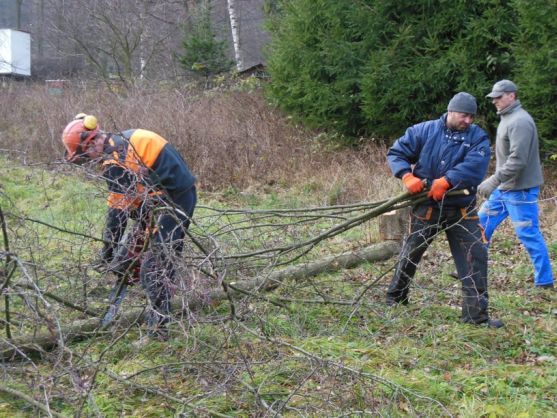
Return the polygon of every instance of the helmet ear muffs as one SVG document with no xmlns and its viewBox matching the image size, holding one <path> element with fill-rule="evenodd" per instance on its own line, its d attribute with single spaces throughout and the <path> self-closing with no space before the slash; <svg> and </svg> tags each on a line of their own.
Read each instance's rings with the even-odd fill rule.
<svg viewBox="0 0 557 418">
<path fill-rule="evenodd" d="M 92 132 L 90 131 L 83 131 L 80 135 L 80 145 L 87 141 L 88 141 L 89 137 L 92 136 Z"/>
<path fill-rule="evenodd" d="M 98 126 L 98 122 L 96 117 L 92 115 L 85 115 L 83 119 L 83 125 L 85 129 L 90 130 L 95 130 Z"/>
<path fill-rule="evenodd" d="M 62 141 L 67 151 L 66 160 L 73 162 L 77 162 L 76 159 L 84 157 L 84 152 L 87 151 L 89 144 L 96 138 L 100 131 L 98 125 L 96 117 L 90 115 L 86 115 L 81 119 L 75 119 L 67 125 L 62 134 Z"/>
<path fill-rule="evenodd" d="M 81 151 L 85 151 L 90 143 L 96 138 L 99 131 L 100 130 L 97 129 L 93 130 L 89 130 L 85 131 L 80 134 L 80 139 L 79 148 Z"/>
</svg>

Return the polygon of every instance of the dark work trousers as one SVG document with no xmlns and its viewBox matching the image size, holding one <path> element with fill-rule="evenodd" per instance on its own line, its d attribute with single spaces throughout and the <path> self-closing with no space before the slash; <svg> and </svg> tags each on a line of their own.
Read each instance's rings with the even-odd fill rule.
<svg viewBox="0 0 557 418">
<path fill-rule="evenodd" d="M 455 262 L 458 274 L 462 284 L 462 322 L 479 324 L 488 321 L 487 262 L 487 248 L 476 211 L 463 208 L 450 207 L 436 208 L 424 205 L 420 205 L 412 209 L 411 218 L 410 233 L 403 245 L 392 281 L 387 292 L 387 304 L 408 303 L 409 286 L 415 274 L 417 266 L 426 250 L 437 233 L 444 230 L 448 240 L 451 252 Z"/>
<path fill-rule="evenodd" d="M 146 292 L 151 304 L 151 311 L 148 317 L 148 323 L 151 328 L 155 328 L 168 322 L 170 313 L 170 301 L 171 297 L 170 288 L 175 272 L 173 264 L 175 258 L 181 254 L 184 244 L 185 232 L 188 228 L 195 208 L 197 198 L 195 185 L 188 190 L 169 194 L 172 206 L 185 214 L 174 211 L 165 212 L 156 220 L 156 231 L 152 237 L 153 241 L 152 249 L 146 253 L 141 265 L 140 275 L 142 285 Z"/>
</svg>

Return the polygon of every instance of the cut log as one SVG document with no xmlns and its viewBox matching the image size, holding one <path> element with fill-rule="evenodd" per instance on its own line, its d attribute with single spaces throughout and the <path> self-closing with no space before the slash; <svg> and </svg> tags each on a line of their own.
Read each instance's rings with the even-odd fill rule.
<svg viewBox="0 0 557 418">
<path fill-rule="evenodd" d="M 395 210 L 385 213 L 379 217 L 379 233 L 382 241 L 401 241 L 408 232 L 409 228 L 409 224 L 410 208 L 403 208 L 401 209 Z"/>
<path fill-rule="evenodd" d="M 387 260 L 399 252 L 399 244 L 393 241 L 378 244 L 316 261 L 300 264 L 276 271 L 268 275 L 231 283 L 238 289 L 249 292 L 258 291 L 270 291 L 278 287 L 285 280 L 299 280 L 325 272 L 329 272 L 352 268 L 362 263 Z M 84 320 L 76 321 L 70 325 L 63 325 L 61 329 L 30 335 L 19 336 L 9 341 L 3 338 L 0 342 L 0 358 L 5 361 L 24 355 L 36 355 L 70 342 L 89 338 L 109 332 L 100 330 L 100 318 L 92 318 Z M 207 300 L 216 301 L 226 298 L 224 291 L 219 288 L 211 291 L 208 298 L 188 300 L 188 306 L 184 307 L 182 299 L 173 301 L 174 313 L 182 310 L 195 309 L 207 304 Z M 135 309 L 123 313 L 118 321 L 121 324 L 141 323 L 143 319 L 143 309 Z M 229 294 L 235 298 L 245 296 L 243 292 L 230 289 Z"/>
</svg>

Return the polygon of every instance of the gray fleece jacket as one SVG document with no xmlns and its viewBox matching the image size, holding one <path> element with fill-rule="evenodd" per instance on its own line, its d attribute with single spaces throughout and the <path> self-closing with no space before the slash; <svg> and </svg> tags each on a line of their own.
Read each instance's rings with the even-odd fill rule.
<svg viewBox="0 0 557 418">
<path fill-rule="evenodd" d="M 499 190 L 519 190 L 543 185 L 543 177 L 540 159 L 537 128 L 531 115 L 523 109 L 519 100 L 497 113 L 502 117 L 497 130 L 495 149 L 496 159 L 496 171 L 494 175 L 500 183 Z"/>
</svg>

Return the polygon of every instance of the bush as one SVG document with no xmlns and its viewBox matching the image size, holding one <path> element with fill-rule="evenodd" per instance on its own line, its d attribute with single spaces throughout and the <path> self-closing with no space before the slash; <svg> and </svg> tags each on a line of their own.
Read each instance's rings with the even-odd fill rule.
<svg viewBox="0 0 557 418">
<path fill-rule="evenodd" d="M 498 119 L 490 103 L 483 98 L 496 80 L 510 77 L 515 61 L 511 46 L 517 32 L 518 18 L 512 2 L 497 0 L 454 1 L 438 0 L 391 0 L 379 2 L 364 0 L 355 3 L 348 0 L 331 1 L 283 0 L 274 8 L 275 14 L 270 29 L 273 37 L 268 60 L 272 82 L 267 94 L 279 106 L 310 125 L 336 129 L 342 134 L 376 136 L 391 138 L 397 136 L 409 125 L 425 119 L 435 118 L 445 111 L 449 98 L 458 91 L 468 91 L 478 98 L 480 122 L 493 132 Z"/>
<path fill-rule="evenodd" d="M 557 1 L 525 0 L 517 0 L 514 4 L 520 17 L 519 31 L 514 51 L 517 62 L 514 78 L 519 88 L 519 96 L 524 106 L 533 116 L 537 124 L 543 150 L 554 154 L 557 147 L 557 127 L 555 123 L 557 117 L 555 103 L 557 103 L 557 51 L 554 44 L 557 31 Z"/>
<path fill-rule="evenodd" d="M 364 13 L 365 7 L 364 2 L 355 4 L 351 1 L 341 0 L 334 2 L 323 0 L 282 1 L 279 15 L 270 27 L 274 35 L 269 49 L 268 68 L 273 81 L 268 87 L 268 94 L 273 102 L 311 126 L 317 126 L 334 129 L 340 132 L 355 135 L 359 133 L 364 124 L 363 116 L 360 110 L 361 104 L 360 79 L 363 66 L 369 53 L 368 38 L 368 14 Z"/>
<path fill-rule="evenodd" d="M 382 20 L 388 22 L 383 29 L 385 41 L 379 50 L 369 58 L 362 81 L 363 89 L 363 109 L 367 125 L 365 130 L 370 133 L 388 137 L 399 136 L 408 125 L 424 120 L 434 118 L 445 112 L 448 101 L 457 91 L 466 91 L 476 96 L 478 100 L 480 120 L 493 124 L 496 116 L 489 102 L 483 99 L 493 82 L 509 72 L 513 61 L 507 47 L 500 47 L 510 43 L 514 30 L 512 9 L 498 1 L 487 0 L 473 2 L 459 1 L 451 3 L 451 7 L 445 7 L 446 2 L 423 2 L 417 13 L 409 13 L 411 1 L 384 2 L 377 10 Z"/>
<path fill-rule="evenodd" d="M 29 164 L 44 164 L 53 169 L 63 166 L 62 130 L 75 114 L 82 111 L 96 116 L 103 130 L 115 133 L 132 127 L 152 130 L 163 136 L 179 150 L 198 179 L 199 190 L 205 192 L 249 191 L 256 194 L 265 191 L 288 189 L 303 184 L 313 189 L 311 195 L 319 195 L 323 202 L 330 200 L 343 203 L 365 200 L 373 201 L 384 198 L 398 190 L 396 181 L 388 182 L 391 177 L 384 157 L 386 150 L 376 144 L 367 144 L 358 148 L 331 146 L 332 138 L 293 126 L 283 113 L 267 104 L 260 90 L 246 91 L 234 88 L 205 91 L 195 84 L 188 87 L 182 83 L 168 84 L 146 82 L 120 96 L 112 95 L 103 84 L 68 81 L 62 94 L 52 95 L 39 83 L 22 83 L 13 81 L 0 93 L 0 150 L 9 160 Z"/>
</svg>

